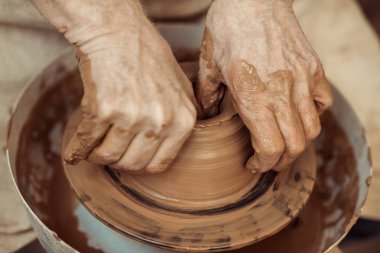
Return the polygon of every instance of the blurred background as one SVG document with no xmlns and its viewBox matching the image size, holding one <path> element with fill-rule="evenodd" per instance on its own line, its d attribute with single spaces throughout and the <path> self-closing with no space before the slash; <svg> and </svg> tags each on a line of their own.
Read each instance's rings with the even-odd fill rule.
<svg viewBox="0 0 380 253">
<path fill-rule="evenodd" d="M 349 101 L 359 116 L 365 128 L 372 150 L 372 157 L 374 168 L 374 174 L 369 196 L 364 210 L 361 219 L 340 246 L 340 250 L 346 253 L 380 253 L 380 191 L 380 104 L 378 104 L 380 93 L 380 0 L 295 0 L 295 11 L 308 37 L 320 56 L 328 78 L 342 93 Z M 51 27 L 44 20 L 26 0 L 0 0 L 0 130 L 2 134 L 0 140 L 3 145 L 6 128 L 6 123 L 10 110 L 22 88 L 49 63 L 70 47 L 63 37 Z M 32 242 L 33 246 L 38 247 L 38 243 L 34 242 L 36 237 L 33 231 L 16 192 L 9 174 L 4 152 L 0 156 L 0 253 L 13 252 Z M 29 248 L 26 252 L 33 252 Z M 197 20 L 202 18 L 197 15 Z"/>
</svg>

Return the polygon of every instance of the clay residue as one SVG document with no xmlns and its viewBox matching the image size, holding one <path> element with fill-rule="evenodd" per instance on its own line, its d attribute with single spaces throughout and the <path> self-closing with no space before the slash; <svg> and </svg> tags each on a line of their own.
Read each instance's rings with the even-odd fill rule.
<svg viewBox="0 0 380 253">
<path fill-rule="evenodd" d="M 210 69 L 214 67 L 213 64 L 214 44 L 212 36 L 208 28 L 206 26 L 204 33 L 204 35 L 201 48 L 201 52 L 200 56 L 201 58 L 205 63 L 205 67 L 208 69 Z"/>
<path fill-rule="evenodd" d="M 337 241 L 340 236 L 346 232 L 346 225 L 336 227 L 337 224 L 348 224 L 354 214 L 356 205 L 358 200 L 359 188 L 359 177 L 357 169 L 357 163 L 353 149 L 343 129 L 339 127 L 337 119 L 330 113 L 325 113 L 322 117 L 322 126 L 324 130 L 318 139 L 317 144 L 317 150 L 319 157 L 319 162 L 318 166 L 320 178 L 317 182 L 319 193 L 323 203 L 323 210 L 325 218 L 323 226 L 326 228 L 323 244 L 320 246 L 325 249 L 332 244 Z M 324 178 L 327 180 L 322 180 Z"/>
<path fill-rule="evenodd" d="M 214 43 L 212 35 L 208 28 L 206 26 L 204 33 L 201 49 L 199 65 L 200 65 L 199 79 L 196 85 L 195 94 L 196 92 L 196 97 L 203 111 L 198 112 L 198 118 L 210 118 L 217 115 L 220 112 L 218 107 L 219 103 L 223 97 L 225 89 L 224 90 L 224 85 L 222 85 L 223 78 L 221 73 L 214 60 L 213 61 L 214 53 Z"/>
<path fill-rule="evenodd" d="M 56 232 L 60 238 L 81 252 L 100 252 L 88 246 L 86 235 L 80 232 L 77 221 L 73 212 L 78 203 L 62 173 L 60 154 L 61 135 L 68 116 L 79 103 L 81 93 L 79 74 L 73 74 L 42 96 L 41 100 L 36 106 L 23 130 L 17 155 L 17 182 L 24 197 L 31 208 L 43 221 L 50 228 Z M 353 151 L 345 134 L 331 113 L 326 113 L 322 118 L 323 129 L 321 136 L 317 141 L 319 160 L 319 172 L 317 186 L 313 192 L 310 200 L 299 217 L 293 223 L 276 235 L 254 245 L 234 252 L 263 252 L 316 253 L 326 249 L 343 234 L 353 215 L 358 192 L 358 184 L 356 166 Z M 90 201 L 89 196 L 82 195 L 82 202 Z"/>
<path fill-rule="evenodd" d="M 31 114 L 29 119 L 23 129 L 20 139 L 17 162 L 17 181 L 20 191 L 30 207 L 49 228 L 57 233 L 56 237 L 66 242 L 73 247 L 83 253 L 101 253 L 103 252 L 87 246 L 87 236 L 78 230 L 79 223 L 74 214 L 74 210 L 79 203 L 70 188 L 69 184 L 64 175 L 61 160 L 61 137 L 68 117 L 78 105 L 82 94 L 79 73 L 75 72 L 67 76 L 55 87 L 42 95 L 42 99 L 37 103 Z"/>
<path fill-rule="evenodd" d="M 243 60 L 241 63 L 236 75 L 236 79 L 232 82 L 234 89 L 238 89 L 240 87 L 244 87 L 248 88 L 252 90 L 252 92 L 260 92 L 264 90 L 265 89 L 265 85 L 259 76 L 255 67 L 252 65 Z"/>
</svg>

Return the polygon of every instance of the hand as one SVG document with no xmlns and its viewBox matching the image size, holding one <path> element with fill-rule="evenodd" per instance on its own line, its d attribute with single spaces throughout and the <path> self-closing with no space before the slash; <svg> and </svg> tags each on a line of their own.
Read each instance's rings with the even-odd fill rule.
<svg viewBox="0 0 380 253">
<path fill-rule="evenodd" d="M 69 163 L 74 164 L 81 160 L 86 159 L 97 164 L 107 165 L 113 168 L 130 171 L 145 171 L 153 173 L 165 170 L 171 163 L 192 130 L 196 119 L 195 100 L 191 83 L 187 78 L 176 61 L 169 46 L 145 17 L 142 10 L 135 19 L 125 14 L 113 19 L 108 19 L 110 23 L 93 26 L 89 26 L 90 30 L 86 28 L 73 29 L 65 34 L 69 41 L 78 46 L 78 54 L 79 66 L 84 86 L 84 95 L 81 105 L 83 119 L 64 153 L 64 160 Z M 129 20 L 135 20 L 132 25 Z"/>
<path fill-rule="evenodd" d="M 304 150 L 307 145 L 319 135 L 321 128 L 319 115 L 332 105 L 332 94 L 319 59 L 306 38 L 296 18 L 291 5 L 293 1 L 281 0 L 215 0 L 209 10 L 201 52 L 199 81 L 196 89 L 197 97 L 205 115 L 210 117 L 218 112 L 218 104 L 224 93 L 224 83 L 232 97 L 235 107 L 251 133 L 252 144 L 255 151 L 254 155 L 247 163 L 247 167 L 254 172 L 264 172 L 273 168 L 279 170 L 287 168 L 296 157 Z"/>
</svg>

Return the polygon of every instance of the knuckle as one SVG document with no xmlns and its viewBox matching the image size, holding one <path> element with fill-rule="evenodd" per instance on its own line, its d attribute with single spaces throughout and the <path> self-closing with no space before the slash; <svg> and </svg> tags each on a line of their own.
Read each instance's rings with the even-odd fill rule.
<svg viewBox="0 0 380 253">
<path fill-rule="evenodd" d="M 149 130 L 145 132 L 145 137 L 150 140 L 152 141 L 156 141 L 160 139 L 160 131 L 159 131 L 156 129 L 151 129 L 153 130 Z"/>
<path fill-rule="evenodd" d="M 318 67 L 316 71 L 314 73 L 314 80 L 318 81 L 323 80 L 325 79 L 325 75 L 324 71 L 322 67 Z"/>
<path fill-rule="evenodd" d="M 194 112 L 192 112 L 189 110 L 185 110 L 185 111 L 179 114 L 177 114 L 178 119 L 177 119 L 179 130 L 181 130 L 185 132 L 188 132 L 192 130 L 194 126 L 196 121 L 196 117 Z"/>
<path fill-rule="evenodd" d="M 324 102 L 326 109 L 332 106 L 333 104 L 333 100 L 334 100 L 333 96 L 331 92 L 330 92 L 325 96 L 324 101 Z"/>
<path fill-rule="evenodd" d="M 159 107 L 157 110 L 157 111 L 153 117 L 154 117 L 154 123 L 155 127 L 161 130 L 168 127 L 172 121 L 173 119 L 173 115 L 172 111 L 168 108 Z"/>
<path fill-rule="evenodd" d="M 299 142 L 299 143 L 294 145 L 294 144 L 289 146 L 286 151 L 287 155 L 291 158 L 295 158 L 297 157 L 305 150 L 306 146 L 305 142 L 303 141 L 304 142 Z"/>
<path fill-rule="evenodd" d="M 284 108 L 290 108 L 292 104 L 292 102 L 290 98 L 291 97 L 288 97 L 284 95 L 279 95 L 281 96 L 278 96 L 274 103 L 275 109 L 278 110 Z"/>
<path fill-rule="evenodd" d="M 329 93 L 329 94 L 322 96 L 324 97 L 316 98 L 314 99 L 318 112 L 323 112 L 329 108 L 333 105 L 333 99 L 334 101 L 332 94 Z"/>
<path fill-rule="evenodd" d="M 187 103 L 188 103 L 187 108 L 189 112 L 191 117 L 196 118 L 197 116 L 197 112 L 196 108 L 191 100 L 189 99 Z"/>
<path fill-rule="evenodd" d="M 116 106 L 112 101 L 108 102 L 107 102 L 104 100 L 103 100 L 98 103 L 97 104 L 95 108 L 91 109 L 91 111 L 94 111 L 96 115 L 97 118 L 101 121 L 107 121 L 113 118 L 117 118 L 118 116 L 122 114 L 122 110 L 125 109 L 120 107 L 121 106 Z"/>
<path fill-rule="evenodd" d="M 91 98 L 85 93 L 81 100 L 80 106 L 83 113 L 89 115 L 95 114 L 94 113 L 95 110 L 93 110 L 94 108 L 93 103 L 93 99 Z"/>
<path fill-rule="evenodd" d="M 119 124 L 119 130 L 123 132 L 124 132 L 128 130 L 132 128 L 131 127 L 137 124 L 141 121 L 141 116 L 140 109 L 138 109 L 134 107 L 135 108 L 130 108 L 123 110 L 119 109 L 115 111 L 112 117 L 115 118 L 113 121 L 122 123 L 123 124 Z"/>
<path fill-rule="evenodd" d="M 314 57 L 309 63 L 310 69 L 311 74 L 315 74 L 313 75 L 317 77 L 322 74 L 323 74 L 323 68 L 319 60 L 319 59 Z"/>
<path fill-rule="evenodd" d="M 119 112 L 119 113 L 128 118 L 131 123 L 138 122 L 141 117 L 141 108 L 140 108 L 133 106 L 134 107 L 130 106 L 127 109 L 126 107 L 126 111 L 123 111 Z"/>
<path fill-rule="evenodd" d="M 274 146 L 271 146 L 263 148 L 262 150 L 257 152 L 258 153 L 260 158 L 264 160 L 272 160 L 277 158 L 281 156 L 283 153 L 285 149 L 284 145 L 278 145 Z"/>
<path fill-rule="evenodd" d="M 95 150 L 94 153 L 92 160 L 95 160 L 96 163 L 105 164 L 113 163 L 113 162 L 117 161 L 119 157 L 118 156 L 116 153 L 111 152 L 107 151 Z"/>
<path fill-rule="evenodd" d="M 307 141 L 311 141 L 317 138 L 319 135 L 321 131 L 321 125 L 319 121 L 318 122 L 318 123 L 314 125 L 313 126 L 308 128 L 306 132 L 306 137 Z"/>
</svg>

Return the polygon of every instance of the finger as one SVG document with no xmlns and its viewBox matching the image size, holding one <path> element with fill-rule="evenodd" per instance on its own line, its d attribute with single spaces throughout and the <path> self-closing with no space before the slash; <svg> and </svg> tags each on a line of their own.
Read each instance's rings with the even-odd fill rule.
<svg viewBox="0 0 380 253">
<path fill-rule="evenodd" d="M 246 167 L 254 173 L 263 173 L 273 168 L 280 158 L 284 151 L 285 145 L 280 131 L 277 125 L 273 112 L 268 109 L 256 109 L 254 108 L 247 112 L 240 110 L 240 114 L 244 122 L 250 131 L 252 144 L 255 151 L 254 155 L 248 161 Z"/>
<path fill-rule="evenodd" d="M 230 91 L 234 105 L 243 121 L 251 133 L 251 140 L 255 153 L 247 162 L 246 167 L 253 172 L 262 173 L 272 169 L 279 159 L 284 151 L 285 145 L 280 131 L 278 127 L 272 110 L 264 105 L 268 102 L 269 98 L 264 95 L 265 86 L 258 74 L 254 66 L 245 61 L 241 61 L 232 72 L 230 88 Z"/>
<path fill-rule="evenodd" d="M 305 96 L 305 97 L 301 99 L 298 105 L 298 111 L 300 119 L 302 124 L 305 137 L 306 146 L 315 139 L 317 138 L 320 133 L 321 129 L 321 125 L 318 113 L 315 105 L 313 99 L 309 96 Z"/>
<path fill-rule="evenodd" d="M 126 129 L 119 126 L 113 126 L 108 132 L 106 136 L 103 140 L 101 144 L 96 147 L 90 154 L 88 157 L 88 160 L 93 163 L 98 164 L 105 165 L 117 162 L 122 156 L 124 154 L 135 135 L 131 129 Z"/>
<path fill-rule="evenodd" d="M 142 171 L 150 161 L 157 150 L 159 146 L 162 141 L 162 137 L 157 133 L 152 130 L 148 130 L 150 131 L 146 131 L 138 133 L 132 141 L 120 160 L 115 163 L 109 164 L 111 168 L 134 172 L 138 171 Z"/>
<path fill-rule="evenodd" d="M 202 44 L 201 49 L 201 53 L 199 63 L 200 71 L 199 69 L 198 81 L 196 84 L 196 96 L 202 108 L 202 112 L 199 113 L 205 117 L 210 117 L 216 115 L 218 112 L 218 104 L 223 96 L 224 92 L 224 87 L 221 85 L 222 79 L 220 72 L 217 67 L 213 59 L 214 50 L 214 46 L 212 36 L 209 31 L 207 27 L 206 27 Z"/>
<path fill-rule="evenodd" d="M 164 140 L 157 151 L 155 155 L 147 166 L 145 170 L 150 173 L 159 173 L 165 171 L 172 163 L 175 159 L 181 148 L 189 135 L 180 138 L 172 136 Z"/>
<path fill-rule="evenodd" d="M 302 124 L 295 106 L 291 99 L 277 99 L 275 107 L 275 117 L 285 143 L 285 151 L 278 162 L 275 167 L 276 170 L 282 170 L 287 168 L 304 150 L 306 145 L 305 142 L 305 136 Z"/>
<path fill-rule="evenodd" d="M 183 62 L 179 64 L 177 62 L 174 58 L 173 60 L 173 64 L 175 65 L 177 75 L 176 78 L 177 82 L 181 83 L 183 85 L 181 85 L 184 89 L 185 93 L 190 101 L 191 101 L 193 105 L 197 106 L 197 102 L 195 98 L 194 89 L 193 84 L 196 82 L 197 74 L 199 70 L 199 66 L 197 63 L 191 62 Z"/>
<path fill-rule="evenodd" d="M 157 151 L 154 156 L 150 162 L 146 167 L 146 171 L 150 173 L 157 173 L 161 172 L 165 170 L 169 167 L 176 157 L 183 145 L 191 134 L 192 130 L 194 126 L 196 117 L 194 113 L 184 113 L 183 117 L 177 118 L 177 121 L 173 125 L 171 135 L 166 138 L 160 145 Z"/>
<path fill-rule="evenodd" d="M 84 116 L 76 131 L 70 141 L 64 152 L 64 159 L 66 163 L 72 164 L 76 164 L 81 160 L 86 159 L 88 155 L 92 150 L 101 140 L 106 133 L 109 128 L 109 123 L 99 122 L 96 120 L 89 117 Z"/>
<path fill-rule="evenodd" d="M 315 104 L 316 107 L 319 114 L 320 115 L 330 107 L 332 106 L 333 102 L 333 95 L 331 87 L 329 83 L 326 78 L 323 77 L 318 81 L 316 86 L 312 93 Z"/>
</svg>

